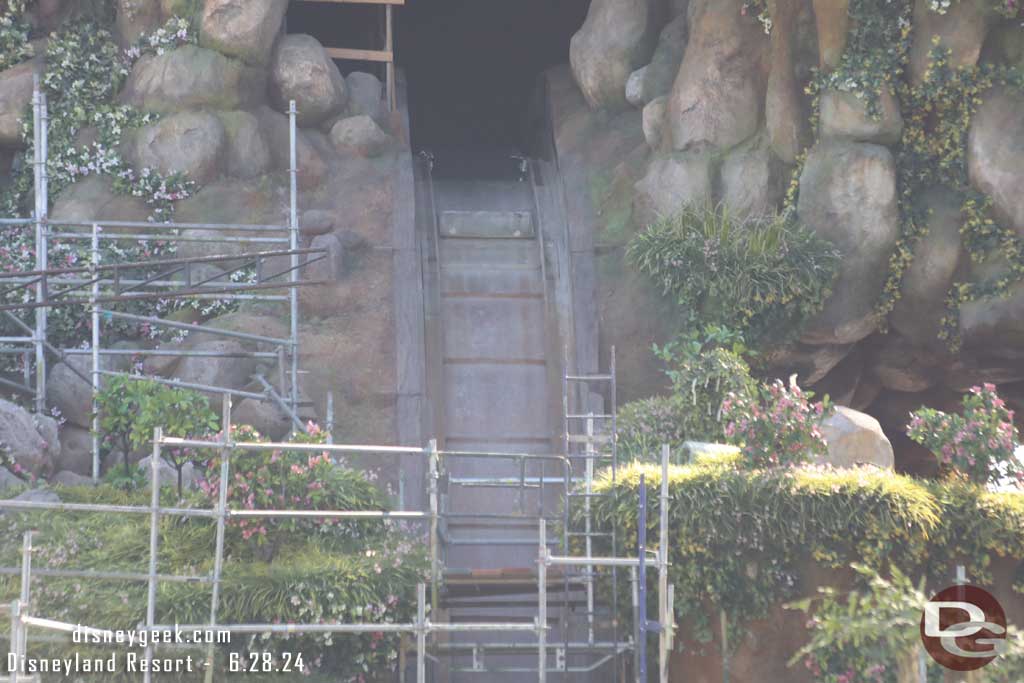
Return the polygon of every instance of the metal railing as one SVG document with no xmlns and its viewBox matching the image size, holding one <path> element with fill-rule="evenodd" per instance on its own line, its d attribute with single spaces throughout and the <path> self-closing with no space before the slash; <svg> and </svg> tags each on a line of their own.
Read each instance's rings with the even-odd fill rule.
<svg viewBox="0 0 1024 683">
<path fill-rule="evenodd" d="M 547 518 L 538 518 L 537 593 L 537 617 L 531 622 L 433 623 L 428 617 L 427 585 L 417 585 L 417 618 L 408 623 L 327 623 L 287 624 L 253 623 L 225 624 L 219 620 L 227 522 L 231 519 L 260 517 L 275 518 L 330 518 L 355 521 L 373 519 L 421 522 L 426 524 L 430 562 L 432 600 L 436 606 L 438 588 L 443 579 L 440 490 L 437 484 L 444 457 L 525 457 L 521 454 L 440 452 L 433 440 L 425 448 L 388 446 L 243 442 L 232 439 L 230 394 L 224 397 L 222 431 L 218 441 L 165 436 L 160 429 L 155 430 L 151 463 L 151 497 L 149 506 L 0 500 L 0 510 L 147 515 L 149 519 L 149 551 L 147 572 L 33 568 L 32 531 L 24 535 L 21 566 L 0 568 L 0 573 L 21 575 L 20 597 L 11 603 L 10 654 L 20 663 L 27 652 L 29 627 L 55 632 L 69 632 L 83 627 L 43 618 L 34 613 L 31 586 L 33 576 L 138 582 L 147 584 L 146 617 L 138 630 L 153 633 L 171 628 L 156 622 L 157 588 L 160 581 L 212 585 L 208 623 L 175 627 L 183 631 L 207 631 L 244 634 L 336 633 L 341 634 L 392 633 L 415 637 L 417 683 L 426 683 L 427 636 L 439 633 L 534 633 L 539 666 L 535 670 L 539 683 L 546 683 L 548 672 L 592 671 L 609 659 L 629 651 L 630 645 L 622 643 L 571 643 L 567 651 L 563 643 L 551 644 L 548 639 L 548 568 L 553 567 L 627 567 L 641 575 L 649 561 L 642 545 L 636 557 L 580 557 L 553 554 L 547 542 Z M 366 510 L 231 509 L 227 489 L 232 459 L 251 453 L 277 450 L 343 455 L 418 456 L 429 459 L 427 485 L 429 501 L 427 510 L 370 511 Z M 160 505 L 160 467 L 164 448 L 190 448 L 215 450 L 220 454 L 219 486 L 216 505 L 212 509 L 165 506 Z M 216 527 L 213 573 L 206 575 L 161 574 L 157 569 L 160 546 L 159 524 L 162 516 L 213 519 Z M 667 658 L 674 630 L 672 615 L 672 588 L 668 583 L 668 447 L 663 452 L 663 472 L 659 545 L 654 565 L 658 568 L 658 622 L 646 622 L 642 609 L 638 610 L 638 634 L 656 630 L 661 634 L 661 682 L 667 683 Z M 608 654 L 589 667 L 570 668 L 565 663 L 568 651 L 596 649 Z M 211 642 L 206 651 L 206 683 L 212 682 L 214 647 Z M 495 651 L 529 648 L 528 644 L 496 643 L 485 646 Z M 637 671 L 642 671 L 646 661 L 642 646 L 634 649 Z M 635 584 L 637 597 L 645 605 L 647 588 L 644 581 Z M 10 675 L 11 683 L 29 680 L 16 666 Z M 639 536 L 644 537 L 646 505 L 641 508 Z M 154 646 L 148 642 L 144 655 L 147 663 L 154 657 Z M 549 650 L 555 651 L 555 667 L 547 666 Z M 143 681 L 150 683 L 153 677 L 147 666 Z M 105 634 L 106 630 L 89 628 L 89 632 Z M 557 460 L 563 456 L 533 456 Z"/>
<path fill-rule="evenodd" d="M 91 368 L 87 373 L 67 362 L 72 376 L 92 387 L 94 415 L 103 376 L 140 377 L 131 373 L 102 369 L 102 357 L 177 357 L 278 359 L 277 390 L 263 376 L 253 376 L 263 387 L 262 392 L 154 377 L 145 378 L 165 384 L 274 403 L 289 417 L 295 429 L 305 429 L 299 414 L 299 286 L 324 283 L 300 281 L 300 269 L 325 257 L 324 250 L 300 249 L 298 210 L 297 112 L 294 100 L 289 106 L 289 211 L 286 225 L 109 221 L 80 218 L 52 222 L 48 215 L 48 104 L 37 78 L 32 100 L 34 140 L 34 209 L 32 218 L 0 219 L 0 226 L 13 230 L 34 230 L 35 264 L 34 270 L 0 274 L 3 298 L 22 290 L 27 294 L 16 302 L 7 297 L 0 302 L 0 318 L 24 334 L 0 337 L 0 355 L 21 355 L 23 374 L 22 382 L 0 377 L 0 384 L 32 398 L 37 414 L 47 410 L 47 358 L 64 361 L 76 356 L 91 355 Z M 207 325 L 178 322 L 148 315 L 137 315 L 113 309 L 118 304 L 157 298 L 277 303 L 287 305 L 288 336 L 281 339 L 230 331 Z M 272 350 L 192 351 L 179 349 L 103 348 L 102 326 L 106 319 L 259 344 Z M 173 245 L 189 243 L 226 247 L 227 254 L 134 262 L 102 263 L 101 243 L 142 241 L 157 240 Z M 91 314 L 92 331 L 90 348 L 58 348 L 48 341 L 48 308 L 69 305 L 86 306 Z M 49 268 L 49 250 L 58 241 L 90 242 L 91 261 L 83 267 Z M 100 455 L 98 438 L 94 436 L 92 476 L 99 477 Z M 14 313 L 18 310 L 34 311 L 34 326 Z M 284 260 L 288 266 L 266 274 L 267 263 Z M 231 281 L 233 275 L 244 275 L 243 281 Z"/>
</svg>

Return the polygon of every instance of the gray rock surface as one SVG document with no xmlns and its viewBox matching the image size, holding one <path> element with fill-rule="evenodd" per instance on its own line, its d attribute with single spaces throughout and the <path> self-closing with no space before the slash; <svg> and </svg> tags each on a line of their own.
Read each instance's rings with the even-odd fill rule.
<svg viewBox="0 0 1024 683">
<path fill-rule="evenodd" d="M 365 157 L 375 157 L 384 153 L 392 143 L 392 138 L 380 128 L 372 118 L 366 115 L 361 115 L 342 119 L 333 125 L 329 138 L 337 151 L 342 154 L 353 154 Z"/>
<path fill-rule="evenodd" d="M 664 140 L 665 120 L 667 111 L 668 99 L 665 95 L 650 101 L 642 110 L 642 125 L 644 137 L 647 144 L 652 150 L 659 150 Z"/>
<path fill-rule="evenodd" d="M 260 126 L 259 119 L 253 114 L 244 110 L 218 113 L 227 137 L 227 156 L 225 166 L 227 174 L 239 178 L 252 178 L 262 175 L 268 171 L 272 163 L 270 147 Z"/>
<path fill-rule="evenodd" d="M 158 29 L 162 23 L 160 0 L 116 0 L 116 35 L 119 43 L 123 46 L 133 45 L 143 33 L 148 34 Z"/>
<path fill-rule="evenodd" d="M 288 0 L 204 0 L 200 21 L 200 45 L 253 64 L 264 64 L 269 60 L 275 39 L 281 27 Z"/>
<path fill-rule="evenodd" d="M 24 146 L 21 137 L 22 119 L 31 103 L 33 87 L 34 62 L 26 62 L 0 72 L 0 146 L 20 148 Z"/>
<path fill-rule="evenodd" d="M 348 74 L 345 79 L 349 95 L 349 101 L 348 110 L 351 115 L 366 115 L 372 117 L 378 117 L 386 111 L 384 96 L 384 86 L 378 78 L 370 73 L 356 71 Z"/>
<path fill-rule="evenodd" d="M 47 380 L 48 398 L 51 404 L 59 409 L 63 417 L 70 423 L 86 429 L 91 428 L 92 416 L 92 389 L 91 385 L 92 357 L 87 355 L 70 355 L 64 360 L 53 365 Z M 101 369 L 113 371 L 123 371 L 128 367 L 128 361 L 125 356 L 101 356 Z M 78 371 L 85 379 L 76 374 L 74 370 Z"/>
<path fill-rule="evenodd" d="M 240 357 L 186 357 L 179 362 L 174 372 L 173 377 L 184 382 L 195 383 L 218 387 L 236 388 L 247 384 L 256 367 L 256 359 Z M 193 350 L 226 353 L 238 353 L 244 350 L 243 345 L 237 341 L 222 339 L 219 340 L 202 341 L 191 346 Z"/>
<path fill-rule="evenodd" d="M 755 134 L 761 119 L 762 106 L 765 89 L 757 66 L 768 41 L 755 21 L 740 16 L 743 0 L 708 0 L 700 3 L 695 13 L 684 58 L 670 95 L 668 122 L 673 148 L 678 151 L 718 150 L 731 148 Z"/>
<path fill-rule="evenodd" d="M 266 75 L 263 70 L 249 67 L 239 60 L 229 58 L 215 51 L 192 45 L 186 45 L 159 55 L 144 55 L 134 66 L 122 94 L 124 101 L 141 109 L 162 113 L 206 108 L 227 110 L 244 109 L 257 105 L 264 100 Z"/>
<path fill-rule="evenodd" d="M 915 0 L 912 20 L 913 29 L 909 69 L 911 80 L 916 84 L 921 83 L 930 62 L 930 53 L 935 45 L 933 41 L 937 38 L 941 47 L 949 52 L 949 64 L 954 67 L 968 67 L 977 64 L 981 51 L 990 28 L 996 24 L 992 4 L 986 0 L 955 0 L 943 15 L 929 8 L 929 0 Z"/>
<path fill-rule="evenodd" d="M 290 166 L 290 145 L 288 117 L 267 107 L 261 107 L 256 113 L 269 146 L 272 161 L 275 168 L 286 171 Z M 307 190 L 319 187 L 323 182 L 328 169 L 323 157 L 310 141 L 304 131 L 298 131 L 296 143 L 298 164 L 297 180 L 300 189 Z"/>
<path fill-rule="evenodd" d="M 277 42 L 271 65 L 271 95 L 277 109 L 286 113 L 289 101 L 296 100 L 298 122 L 302 126 L 313 127 L 344 110 L 348 100 L 347 86 L 336 65 L 326 54 L 322 45 L 314 37 L 304 34 L 295 34 L 286 36 Z"/>
<path fill-rule="evenodd" d="M 90 477 L 81 475 L 67 470 L 62 470 L 49 479 L 50 484 L 68 487 L 95 486 L 96 484 Z"/>
<path fill-rule="evenodd" d="M 651 101 L 668 93 L 678 73 L 687 42 L 687 19 L 684 13 L 679 15 L 665 26 L 660 33 L 656 47 L 650 63 L 631 73 L 626 84 L 626 98 L 633 106 L 642 108 Z"/>
<path fill-rule="evenodd" d="M 212 113 L 197 111 L 173 114 L 139 130 L 126 146 L 125 155 L 130 163 L 137 168 L 151 168 L 163 174 L 183 173 L 189 178 L 201 184 L 208 182 L 220 174 L 226 157 L 227 134 L 221 119 Z"/>
<path fill-rule="evenodd" d="M 721 201 L 737 215 L 743 217 L 770 214 L 777 210 L 785 192 L 788 175 L 782 163 L 777 159 L 769 148 L 766 140 L 762 140 L 759 144 L 741 147 L 729 153 L 722 163 L 720 175 L 721 181 Z"/>
<path fill-rule="evenodd" d="M 0 468 L 0 492 L 6 491 L 10 489 L 23 487 L 27 485 L 26 482 L 5 468 Z"/>
<path fill-rule="evenodd" d="M 894 467 L 894 454 L 892 446 L 877 420 L 869 415 L 843 406 L 837 406 L 834 413 L 823 421 L 821 429 L 828 445 L 828 455 L 821 461 L 842 469 L 867 464 L 889 469 Z"/>
<path fill-rule="evenodd" d="M 40 503 L 57 503 L 61 502 L 60 498 L 56 492 L 46 488 L 34 488 L 25 491 L 11 499 L 13 500 Z"/>
<path fill-rule="evenodd" d="M 8 401 L 0 399 L 0 445 L 5 451 L 8 457 L 25 470 L 34 474 L 40 474 L 51 470 L 54 463 L 53 450 L 54 444 L 49 444 L 41 433 L 39 426 L 32 415 L 22 408 Z"/>
<path fill-rule="evenodd" d="M 290 432 L 292 425 L 291 419 L 276 406 L 264 401 L 259 401 L 247 398 L 241 401 L 233 411 L 233 419 L 236 424 L 246 424 L 252 426 L 263 436 L 273 440 L 283 439 Z"/>
<path fill-rule="evenodd" d="M 622 109 L 628 105 L 625 95 L 626 83 L 631 73 L 648 62 L 654 50 L 662 10 L 654 0 L 593 0 L 584 23 L 570 41 L 570 63 L 574 77 L 588 104 L 594 109 Z"/>
<path fill-rule="evenodd" d="M 710 201 L 712 194 L 712 176 L 710 159 L 706 155 L 694 154 L 678 154 L 653 158 L 645 176 L 635 184 L 634 216 L 640 225 L 647 225 L 661 218 L 668 218 L 677 213 L 686 205 Z"/>
<path fill-rule="evenodd" d="M 92 435 L 90 430 L 70 424 L 65 424 L 61 430 L 61 451 L 57 461 L 56 469 L 65 471 L 69 471 L 82 476 L 91 476 L 92 470 Z"/>
<path fill-rule="evenodd" d="M 972 119 L 968 143 L 968 170 L 971 183 L 974 188 L 992 198 L 996 217 L 1005 224 L 1016 229 L 1019 235 L 1024 236 L 1024 141 L 1024 93 L 1004 88 L 995 88 L 985 95 L 984 100 Z"/>
<path fill-rule="evenodd" d="M 332 233 L 315 236 L 312 240 L 310 247 L 314 249 L 322 249 L 325 253 L 324 257 L 305 266 L 303 270 L 304 279 L 334 281 L 339 280 L 344 272 L 344 247 L 339 235 Z"/>
<path fill-rule="evenodd" d="M 859 98 L 855 94 L 833 90 L 828 90 L 822 94 L 820 105 L 821 137 L 842 138 L 863 142 L 875 142 L 885 144 L 893 144 L 899 141 L 903 126 L 903 121 L 897 100 L 890 91 L 883 91 L 879 100 L 880 115 L 877 119 L 869 115 L 865 101 Z"/>
<path fill-rule="evenodd" d="M 301 232 L 306 235 L 321 235 L 332 231 L 335 226 L 336 221 L 336 217 L 334 213 L 330 211 L 320 210 L 307 210 L 301 215 L 299 223 Z"/>
<path fill-rule="evenodd" d="M 158 465 L 158 478 L 161 488 L 166 486 L 177 487 L 177 469 L 167 460 L 161 459 Z M 190 462 L 185 464 L 182 470 L 182 490 L 188 490 L 194 487 L 195 469 L 193 464 Z M 152 482 L 151 466 L 153 455 L 140 459 L 137 464 L 137 468 L 145 473 L 146 481 Z"/>
<path fill-rule="evenodd" d="M 92 175 L 76 181 L 59 194 L 50 213 L 51 220 L 58 222 L 62 220 L 87 221 L 91 220 L 146 221 L 152 212 L 143 199 L 114 192 L 111 180 L 104 177 Z"/>
<path fill-rule="evenodd" d="M 1013 359 L 1018 368 L 1024 367 L 1024 299 L 1024 284 L 1018 284 L 1012 287 L 1007 297 L 988 298 L 970 302 L 963 305 L 960 312 L 960 330 L 965 350 L 983 350 L 1003 358 Z"/>
<path fill-rule="evenodd" d="M 861 143 L 821 142 L 811 150 L 800 179 L 798 214 L 802 223 L 835 245 L 841 254 L 840 272 L 822 312 L 809 322 L 802 336 L 804 341 L 816 344 L 843 344 L 855 342 L 867 336 L 877 328 L 875 307 L 886 279 L 889 257 L 900 234 L 894 159 L 888 149 L 877 145 Z"/>
</svg>

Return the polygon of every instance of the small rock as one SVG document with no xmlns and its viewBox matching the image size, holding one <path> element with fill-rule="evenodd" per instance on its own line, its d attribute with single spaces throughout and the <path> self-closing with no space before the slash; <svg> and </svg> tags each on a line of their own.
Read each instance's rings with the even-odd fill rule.
<svg viewBox="0 0 1024 683">
<path fill-rule="evenodd" d="M 275 39 L 281 28 L 288 0 L 204 0 L 200 24 L 200 45 L 214 49 L 224 54 L 241 59 L 252 64 L 262 65 L 268 61 Z"/>
<path fill-rule="evenodd" d="M 233 412 L 233 419 L 236 424 L 247 424 L 254 428 L 263 436 L 275 441 L 283 439 L 290 431 L 293 424 L 290 418 L 279 408 L 269 402 L 248 398 L 241 401 Z"/>
<path fill-rule="evenodd" d="M 135 168 L 151 168 L 165 175 L 184 173 L 188 178 L 201 184 L 210 181 L 220 173 L 224 161 L 227 136 L 223 123 L 216 115 L 205 112 L 182 112 L 163 118 L 155 123 L 140 129 L 126 147 L 126 157 Z"/>
<path fill-rule="evenodd" d="M 226 162 L 226 170 L 229 175 L 240 178 L 251 178 L 264 175 L 272 164 L 270 148 L 260 127 L 259 119 L 253 114 L 243 111 L 221 112 L 219 116 L 227 135 L 228 151 Z"/>
<path fill-rule="evenodd" d="M 0 468 L 0 492 L 6 491 L 13 488 L 21 488 L 27 486 L 26 482 L 5 468 Z"/>
<path fill-rule="evenodd" d="M 309 264 L 304 267 L 304 279 L 312 281 L 338 281 L 344 272 L 344 248 L 338 235 L 332 234 L 325 234 L 314 237 L 311 244 L 311 248 L 324 250 L 324 257 Z"/>
<path fill-rule="evenodd" d="M 634 215 L 639 225 L 649 225 L 660 219 L 672 217 L 688 204 L 699 204 L 709 201 L 712 195 L 711 161 L 706 155 L 692 154 L 679 154 L 663 157 L 655 157 L 650 163 L 647 174 L 635 184 Z"/>
<path fill-rule="evenodd" d="M 310 235 L 321 235 L 330 232 L 334 229 L 336 220 L 333 212 L 321 210 L 307 210 L 301 215 L 300 222 L 300 230 L 303 234 Z"/>
<path fill-rule="evenodd" d="M 833 414 L 824 420 L 821 426 L 822 433 L 828 445 L 828 454 L 820 462 L 842 468 L 853 467 L 866 464 L 888 469 L 892 469 L 894 465 L 894 454 L 892 446 L 876 418 L 843 406 L 837 406 Z"/>
<path fill-rule="evenodd" d="M 645 140 L 649 148 L 653 150 L 660 149 L 663 139 L 668 100 L 665 95 L 651 100 L 642 110 L 642 127 Z"/>
<path fill-rule="evenodd" d="M 886 90 L 881 93 L 878 104 L 880 111 L 878 119 L 869 115 L 865 101 L 859 98 L 855 94 L 833 90 L 829 90 L 822 94 L 820 105 L 821 137 L 843 138 L 863 142 L 875 142 L 885 144 L 893 144 L 899 141 L 904 126 L 898 103 L 891 91 Z"/>
<path fill-rule="evenodd" d="M 69 471 L 64 470 L 59 472 L 49 479 L 50 484 L 68 487 L 94 486 L 97 484 L 89 477 L 85 476 Z"/>
<path fill-rule="evenodd" d="M 33 416 L 40 435 L 46 443 L 46 453 L 49 458 L 56 462 L 59 458 L 62 448 L 59 436 L 59 426 L 57 422 L 54 418 L 44 415 L 36 415 Z"/>
<path fill-rule="evenodd" d="M 296 101 L 298 124 L 305 127 L 312 127 L 343 111 L 348 99 L 347 86 L 337 67 L 325 52 L 322 45 L 314 37 L 303 34 L 287 35 L 278 41 L 271 67 L 271 94 L 278 109 L 287 112 L 290 100 Z"/>
<path fill-rule="evenodd" d="M 178 475 L 177 470 L 171 463 L 162 458 L 159 463 L 158 479 L 161 487 L 168 486 L 177 487 Z M 193 463 L 187 462 L 182 469 L 182 490 L 188 490 L 194 487 L 194 467 Z M 146 481 L 152 482 L 151 467 L 152 457 L 151 455 L 141 459 L 136 466 L 145 473 Z"/>
<path fill-rule="evenodd" d="M 70 424 L 65 424 L 61 431 L 61 451 L 55 469 L 72 472 L 84 476 L 91 476 L 92 470 L 92 431 Z"/>
<path fill-rule="evenodd" d="M 0 399 L 0 444 L 7 456 L 25 470 L 36 475 L 52 470 L 54 459 L 51 455 L 54 446 L 47 443 L 42 435 L 33 415 L 13 403 Z"/>
<path fill-rule="evenodd" d="M 178 364 L 173 377 L 183 382 L 201 384 L 215 387 L 236 388 L 247 384 L 256 368 L 256 360 L 249 357 L 193 357 L 183 358 Z M 239 341 L 221 339 L 196 343 L 191 348 L 198 351 L 215 352 L 227 354 L 236 354 L 244 352 L 245 348 Z"/>
<path fill-rule="evenodd" d="M 351 115 L 365 115 L 376 118 L 381 115 L 384 110 L 384 87 L 380 80 L 373 74 L 355 71 L 348 74 L 345 79 L 349 94 L 349 103 L 348 110 Z"/>
<path fill-rule="evenodd" d="M 61 500 L 57 493 L 47 488 L 36 488 L 27 490 L 16 496 L 11 500 L 20 501 L 25 501 L 37 503 L 60 503 Z"/>
<path fill-rule="evenodd" d="M 366 157 L 373 157 L 381 155 L 390 145 L 392 141 L 391 137 L 381 129 L 371 117 L 363 115 L 343 119 L 337 122 L 331 130 L 330 139 L 336 149 L 343 154 L 354 154 Z"/>
<path fill-rule="evenodd" d="M 141 109 L 160 113 L 200 109 L 229 110 L 250 108 L 262 102 L 266 91 L 266 75 L 264 70 L 246 66 L 243 62 L 229 58 L 215 51 L 193 45 L 185 45 L 158 55 L 146 55 L 137 61 L 122 92 L 122 100 Z"/>
<path fill-rule="evenodd" d="M 26 62 L 0 72 L 0 146 L 21 148 L 25 145 L 22 139 L 22 120 L 32 101 L 33 87 L 33 76 L 36 68 L 34 62 Z"/>
</svg>

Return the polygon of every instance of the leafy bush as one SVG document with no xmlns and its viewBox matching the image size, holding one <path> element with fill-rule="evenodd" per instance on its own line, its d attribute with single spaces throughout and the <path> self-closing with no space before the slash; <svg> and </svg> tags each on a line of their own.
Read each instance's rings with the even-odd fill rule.
<svg viewBox="0 0 1024 683">
<path fill-rule="evenodd" d="M 219 418 L 211 409 L 205 396 L 192 390 L 175 388 L 154 381 L 120 376 L 107 378 L 106 384 L 97 396 L 100 434 L 107 447 L 116 446 L 124 456 L 125 476 L 131 481 L 132 475 L 128 455 L 151 442 L 156 428 L 161 426 L 166 434 L 186 438 L 201 437 L 216 430 Z M 176 468 L 179 497 L 182 492 L 182 469 L 197 456 L 191 449 L 166 449 L 163 456 Z"/>
<path fill-rule="evenodd" d="M 618 454 L 628 460 L 646 460 L 655 461 L 660 459 L 660 449 L 663 444 L 669 444 L 674 454 L 680 451 L 688 437 L 683 425 L 686 420 L 688 412 L 686 403 L 679 395 L 659 396 L 629 402 L 619 409 L 617 421 Z"/>
<path fill-rule="evenodd" d="M 741 446 L 746 464 L 758 468 L 797 464 L 810 461 L 814 456 L 824 456 L 827 452 L 827 445 L 819 426 L 829 410 L 828 400 L 812 404 L 810 400 L 813 394 L 803 392 L 797 384 L 794 375 L 788 388 L 779 380 L 762 386 L 754 396 L 730 394 L 722 404 L 722 411 L 728 422 L 725 428 L 727 438 L 737 441 Z"/>
<path fill-rule="evenodd" d="M 674 583 L 677 614 L 705 638 L 710 638 L 710 616 L 725 608 L 738 628 L 744 620 L 761 618 L 772 607 L 806 595 L 806 581 L 823 577 L 820 569 L 846 570 L 856 562 L 884 575 L 894 566 L 908 576 L 927 576 L 930 585 L 945 587 L 956 563 L 964 564 L 973 584 L 986 585 L 992 581 L 992 564 L 995 557 L 1024 559 L 1024 493 L 991 491 L 962 481 L 927 482 L 873 467 L 842 470 L 811 466 L 753 471 L 737 469 L 731 464 L 701 464 L 670 467 L 670 581 Z M 619 531 L 619 548 L 635 548 L 637 513 L 635 501 L 641 473 L 651 492 L 660 487 L 661 467 L 653 464 L 635 464 L 619 470 L 614 495 L 593 499 L 594 531 L 608 532 L 614 523 Z M 648 539 L 658 538 L 659 499 L 650 495 Z M 613 491 L 610 474 L 605 472 L 594 488 L 599 494 Z"/>
<path fill-rule="evenodd" d="M 665 296 L 672 297 L 685 316 L 741 330 L 755 346 L 777 338 L 788 338 L 798 331 L 802 322 L 819 311 L 829 294 L 837 272 L 839 256 L 834 247 L 811 231 L 797 224 L 792 213 L 742 219 L 732 214 L 725 205 L 686 206 L 678 215 L 652 225 L 632 239 L 627 254 L 634 266 L 653 280 Z"/>
<path fill-rule="evenodd" d="M 252 542 L 235 533 L 228 533 L 219 615 L 223 623 L 407 622 L 415 618 L 415 586 L 427 575 L 427 562 L 418 540 L 381 521 L 346 521 L 359 531 L 346 534 L 301 533 L 281 534 L 279 553 L 271 562 L 253 556 Z M 0 518 L 0 564 L 14 566 L 20 562 L 21 533 L 30 528 L 37 530 L 34 561 L 37 567 L 145 572 L 148 560 L 149 522 L 146 515 L 9 513 Z M 300 652 L 308 668 L 331 674 L 330 681 L 360 681 L 395 670 L 398 637 L 373 632 L 357 635 L 237 636 L 217 653 L 222 666 L 228 651 Z M 145 620 L 146 583 L 34 577 L 33 582 L 33 613 L 69 622 L 129 630 Z M 215 525 L 209 520 L 165 517 L 159 527 L 159 570 L 166 573 L 209 575 L 214 567 Z M 159 623 L 205 623 L 209 618 L 210 585 L 165 582 L 159 585 L 156 616 Z M 59 493 L 66 502 L 149 505 L 149 493 L 101 487 L 61 488 Z M 334 500 L 352 500 L 355 510 L 367 484 L 355 472 L 334 481 Z M 11 601 L 18 593 L 18 582 L 13 576 L 0 578 L 0 600 Z M 72 646 L 35 643 L 34 652 L 68 656 Z M 191 492 L 183 504 L 198 507 L 208 503 L 203 493 Z M 163 505 L 179 504 L 172 490 L 162 492 Z M 126 675 L 115 680 L 135 680 Z M 225 673 L 218 668 L 217 681 Z"/>
<path fill-rule="evenodd" d="M 228 502 L 235 509 L 370 510 L 384 510 L 389 506 L 378 488 L 361 472 L 336 465 L 326 452 L 316 453 L 293 451 L 250 451 L 235 449 L 229 456 Z M 258 550 L 260 558 L 271 559 L 296 535 L 333 536 L 341 538 L 357 538 L 373 525 L 354 526 L 338 519 L 323 518 L 241 519 L 230 520 L 229 525 L 239 542 L 236 547 L 248 553 Z M 212 504 L 219 498 L 221 456 L 215 452 L 206 454 L 206 478 L 200 481 L 200 489 Z M 232 440 L 251 443 L 266 441 L 251 426 L 241 425 L 232 428 Z M 310 423 L 310 434 L 295 434 L 296 443 L 326 444 L 326 433 Z"/>
<path fill-rule="evenodd" d="M 1024 481 L 1024 464 L 1015 456 L 1018 441 L 1013 412 L 998 395 L 994 385 L 988 383 L 973 387 L 962 399 L 963 415 L 949 414 L 930 408 L 922 408 L 912 414 L 907 433 L 911 439 L 932 451 L 943 467 L 963 474 L 972 481 L 979 484 L 1002 483 L 1011 480 L 1018 485 Z"/>
</svg>

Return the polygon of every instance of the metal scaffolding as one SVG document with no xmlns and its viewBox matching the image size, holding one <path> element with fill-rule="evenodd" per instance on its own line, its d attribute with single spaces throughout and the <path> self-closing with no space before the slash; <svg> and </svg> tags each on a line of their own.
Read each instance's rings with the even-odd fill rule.
<svg viewBox="0 0 1024 683">
<path fill-rule="evenodd" d="M 151 380 L 173 386 L 272 402 L 288 415 L 295 429 L 305 429 L 299 414 L 299 286 L 321 284 L 325 282 L 300 280 L 301 269 L 327 257 L 325 250 L 300 248 L 297 181 L 296 110 L 294 101 L 290 103 L 289 217 L 286 225 L 105 221 L 89 219 L 50 221 L 48 214 L 48 114 L 46 97 L 37 84 L 33 95 L 34 147 L 34 212 L 31 218 L 0 219 L 0 226 L 10 230 L 34 230 L 35 269 L 0 274 L 0 318 L 25 334 L 0 338 L 0 355 L 21 355 L 24 373 L 23 384 L 1 377 L 0 384 L 31 397 L 37 414 L 47 411 L 47 358 L 63 361 L 76 356 L 91 356 L 90 372 L 83 372 L 68 362 L 72 374 L 92 388 L 94 415 L 103 377 L 120 376 Z M 276 303 L 287 307 L 288 336 L 279 338 L 220 329 L 209 325 L 182 322 L 116 310 L 121 303 L 178 299 Z M 111 357 L 146 358 L 242 357 L 278 362 L 277 388 L 261 374 L 252 377 L 264 390 L 250 391 L 104 369 L 102 360 Z M 103 348 L 103 321 L 119 321 L 259 345 L 268 350 L 244 350 L 232 352 L 136 348 Z M 174 246 L 197 243 L 212 250 L 222 249 L 227 253 L 193 257 L 104 263 L 102 243 L 144 242 L 156 240 Z M 63 306 L 87 307 L 92 325 L 89 348 L 59 348 L 47 341 L 48 309 Z M 59 242 L 89 242 L 91 257 L 87 266 L 50 269 L 47 257 L 53 245 Z M 100 448 L 94 416 L 93 428 L 93 478 L 100 477 Z M 34 312 L 34 326 L 16 315 L 17 311 Z"/>
<path fill-rule="evenodd" d="M 536 583 L 537 613 L 532 623 L 516 622 L 437 623 L 428 618 L 427 585 L 417 585 L 417 619 L 407 623 L 323 623 L 289 624 L 253 623 L 227 624 L 218 619 L 224 563 L 226 525 L 229 519 L 260 517 L 271 518 L 330 518 L 342 520 L 391 519 L 425 523 L 434 602 L 443 576 L 442 514 L 437 483 L 443 459 L 451 457 L 525 457 L 520 454 L 452 452 L 439 451 L 433 440 L 425 448 L 324 444 L 235 442 L 231 433 L 231 395 L 224 395 L 221 437 L 216 441 L 165 436 L 159 428 L 154 434 L 151 464 L 151 505 L 147 506 L 0 500 L 0 510 L 127 514 L 149 516 L 149 567 L 145 573 L 33 568 L 33 531 L 24 534 L 21 566 L 0 568 L 0 573 L 21 575 L 20 595 L 10 606 L 11 621 L 10 654 L 20 663 L 27 652 L 30 628 L 68 633 L 80 627 L 36 615 L 32 594 L 32 576 L 39 576 L 139 582 L 147 584 L 146 622 L 138 627 L 140 631 L 163 632 L 171 627 L 156 623 L 157 587 L 161 581 L 212 585 L 208 623 L 176 627 L 184 631 L 249 634 L 336 633 L 340 634 L 391 633 L 415 637 L 416 682 L 426 683 L 428 654 L 452 654 L 428 640 L 431 635 L 449 633 L 534 634 L 537 667 L 519 671 L 536 674 L 538 682 L 546 683 L 549 674 L 586 673 L 630 649 L 625 643 L 568 643 L 569 648 L 589 651 L 596 646 L 608 653 L 595 666 L 573 669 L 565 665 L 566 644 L 549 641 L 549 569 L 557 567 L 590 571 L 595 567 L 628 568 L 635 577 L 634 621 L 640 640 L 634 650 L 636 681 L 645 683 L 646 657 L 644 644 L 647 632 L 659 632 L 659 681 L 668 683 L 667 663 L 675 628 L 672 607 L 672 588 L 668 580 L 668 471 L 670 455 L 667 447 L 663 448 L 658 550 L 652 563 L 643 541 L 646 534 L 646 494 L 641 486 L 637 555 L 630 557 L 573 556 L 564 545 L 560 554 L 553 554 L 547 539 L 547 519 L 539 518 Z M 426 510 L 370 511 L 365 510 L 235 509 L 229 505 L 227 488 L 232 460 L 257 452 L 275 450 L 379 457 L 414 456 L 428 460 L 426 482 L 429 502 Z M 161 506 L 159 498 L 161 456 L 165 448 L 215 449 L 220 455 L 218 501 L 212 509 Z M 158 573 L 160 519 L 166 517 L 214 519 L 216 530 L 213 571 L 207 575 L 170 575 Z M 643 578 L 647 565 L 657 569 L 658 621 L 648 621 L 645 614 L 648 588 Z M 212 683 L 214 646 L 206 647 L 206 683 Z M 489 648 L 525 650 L 529 645 L 496 642 Z M 10 673 L 10 683 L 31 681 L 17 667 Z M 147 662 L 156 655 L 152 644 L 144 651 Z M 154 675 L 146 670 L 144 683 L 152 682 Z M 554 667 L 548 664 L 551 651 L 556 655 Z M 88 628 L 89 633 L 105 634 L 103 629 Z"/>
</svg>

